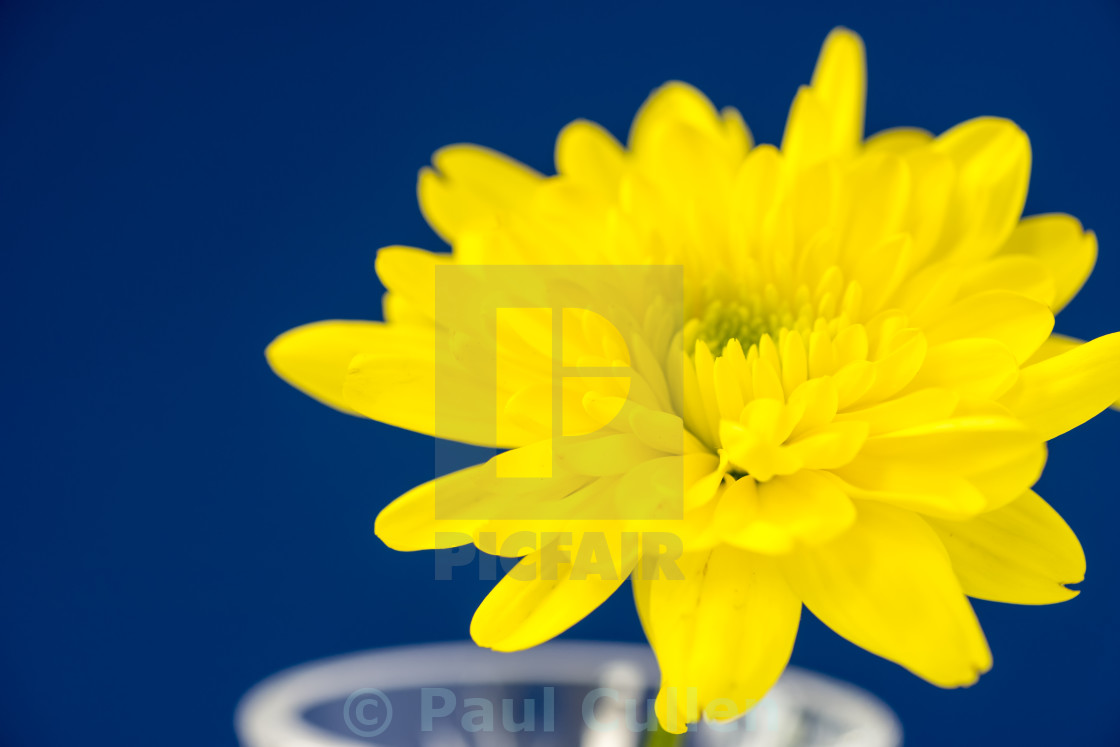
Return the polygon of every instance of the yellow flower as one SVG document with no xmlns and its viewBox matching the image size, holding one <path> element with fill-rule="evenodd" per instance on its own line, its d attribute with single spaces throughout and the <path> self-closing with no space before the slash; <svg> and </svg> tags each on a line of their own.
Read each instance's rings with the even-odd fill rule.
<svg viewBox="0 0 1120 747">
<path fill-rule="evenodd" d="M 391 503 L 377 519 L 376 533 L 394 549 L 418 550 L 467 544 L 523 560 L 481 603 L 470 628 L 477 643 L 500 650 L 524 649 L 561 633 L 596 608 L 630 576 L 644 627 L 663 670 L 657 717 L 672 732 L 701 717 L 734 718 L 763 696 L 787 665 L 803 604 L 838 634 L 944 688 L 971 684 L 991 666 L 991 653 L 966 596 L 1019 604 L 1047 604 L 1072 598 L 1085 570 L 1077 537 L 1032 487 L 1043 469 L 1047 441 L 1087 421 L 1120 397 L 1120 332 L 1085 343 L 1051 334 L 1055 315 L 1081 287 L 1096 260 L 1096 237 L 1067 214 L 1021 218 L 1030 169 L 1029 139 L 1012 121 L 988 117 L 968 121 L 937 137 L 918 129 L 892 129 L 863 140 L 864 60 L 860 37 L 840 28 L 827 38 L 810 85 L 797 92 L 780 149 L 756 144 L 735 109 L 716 110 L 699 91 L 677 82 L 654 91 L 634 121 L 626 148 L 590 121 L 572 122 L 555 145 L 558 176 L 548 177 L 475 145 L 446 147 L 420 175 L 419 198 L 426 219 L 453 248 L 449 255 L 396 246 L 380 250 L 376 269 L 385 286 L 384 323 L 331 321 L 300 327 L 279 337 L 267 351 L 272 367 L 294 386 L 339 409 L 442 438 L 508 450 L 491 461 L 426 483 Z M 557 274 L 621 316 L 566 303 L 559 314 L 505 302 L 535 282 L 517 269 L 555 266 Z M 631 284 L 578 273 L 579 267 L 680 268 L 680 302 L 662 275 Z M 668 566 L 650 571 L 642 562 L 666 550 L 628 536 L 661 529 L 682 543 Z M 561 342 L 565 364 L 600 372 L 555 381 L 550 356 Z M 474 318 L 473 308 L 493 302 L 502 307 L 489 328 Z M 450 267 L 466 281 L 443 288 Z"/>
</svg>

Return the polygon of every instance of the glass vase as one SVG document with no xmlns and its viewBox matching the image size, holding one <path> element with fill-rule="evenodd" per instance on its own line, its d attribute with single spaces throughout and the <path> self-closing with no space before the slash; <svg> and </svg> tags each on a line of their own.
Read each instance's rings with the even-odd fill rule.
<svg viewBox="0 0 1120 747">
<path fill-rule="evenodd" d="M 351 747 L 364 744 L 391 747 L 641 747 L 649 743 L 655 724 L 652 708 L 659 676 L 656 662 L 647 646 L 614 643 L 556 642 L 520 653 L 498 653 L 466 643 L 438 644 L 363 652 L 313 662 L 278 673 L 257 685 L 244 696 L 237 709 L 236 728 L 243 747 Z M 790 667 L 763 701 L 742 718 L 728 722 L 704 722 L 693 726 L 678 744 L 700 747 L 818 747 L 842 745 L 853 747 L 894 747 L 902 742 L 898 719 L 882 702 L 855 687 L 806 671 Z"/>
</svg>

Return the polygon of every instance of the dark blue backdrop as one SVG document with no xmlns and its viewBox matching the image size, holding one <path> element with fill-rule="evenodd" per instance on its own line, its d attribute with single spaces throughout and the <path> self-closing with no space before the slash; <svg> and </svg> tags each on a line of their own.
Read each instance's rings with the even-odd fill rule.
<svg viewBox="0 0 1120 747">
<path fill-rule="evenodd" d="M 232 706 L 250 684 L 279 669 L 324 655 L 395 644 L 462 638 L 485 584 L 434 582 L 430 554 L 392 554 L 372 534 L 373 517 L 388 500 L 431 474 L 432 446 L 426 438 L 335 413 L 298 394 L 271 374 L 261 352 L 273 335 L 302 322 L 333 317 L 376 318 L 381 290 L 373 271 L 374 249 L 389 243 L 440 246 L 414 206 L 414 175 L 436 147 L 459 140 L 489 144 L 547 171 L 555 134 L 569 119 L 586 115 L 623 136 L 635 109 L 654 86 L 674 77 L 697 84 L 720 105 L 738 105 L 761 141 L 776 141 L 797 84 L 807 81 L 819 45 L 832 25 L 846 24 L 865 36 L 870 59 L 869 131 L 906 123 L 939 131 L 979 113 L 1010 116 L 1030 133 L 1036 154 L 1028 212 L 1068 211 L 1099 232 L 1102 254 L 1093 280 L 1058 322 L 1061 331 L 1092 337 L 1120 328 L 1115 288 L 1120 276 L 1120 9 L 1114 1 L 973 5 L 944 1 L 915 12 L 900 3 L 846 10 L 781 3 L 605 6 L 599 3 L 510 3 L 497 10 L 471 3 L 57 3 L 5 2 L 0 13 L 0 197 L 6 454 L 3 481 L 0 742 L 8 745 L 119 744 L 232 744 Z M 1115 463 L 1120 414 L 1110 413 L 1055 443 L 1042 489 L 1083 539 L 1090 567 L 1081 598 L 1041 609 L 976 604 L 995 652 L 996 668 L 969 691 L 940 691 L 842 641 L 811 619 L 804 623 L 793 661 L 859 683 L 884 697 L 902 716 L 912 745 L 1051 744 L 1106 745 L 1120 741 L 1115 705 L 1120 571 Z M 640 631 L 627 594 L 618 595 L 570 637 L 638 640 Z"/>
</svg>

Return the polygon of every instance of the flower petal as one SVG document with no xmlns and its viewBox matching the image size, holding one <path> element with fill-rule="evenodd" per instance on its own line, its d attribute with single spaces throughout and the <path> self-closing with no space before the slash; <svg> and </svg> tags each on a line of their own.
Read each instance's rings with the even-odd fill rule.
<svg viewBox="0 0 1120 747">
<path fill-rule="evenodd" d="M 1066 352 L 1084 344 L 1083 340 L 1056 333 L 1051 335 L 1025 364 L 1030 365 L 1053 357 Z M 1120 399 L 1111 405 L 1111 409 L 1120 410 Z"/>
<path fill-rule="evenodd" d="M 866 139 L 865 148 L 872 151 L 879 151 L 903 155 L 928 145 L 933 139 L 933 135 L 929 132 L 920 128 L 904 127 L 899 127 L 881 131 Z"/>
<path fill-rule="evenodd" d="M 304 325 L 288 331 L 277 337 L 266 349 L 266 358 L 276 374 L 293 386 L 310 396 L 342 412 L 357 415 L 356 411 L 346 403 L 343 390 L 348 369 L 353 357 L 393 344 L 398 337 L 394 330 L 381 323 L 362 321 L 331 320 Z"/>
<path fill-rule="evenodd" d="M 950 389 L 922 388 L 861 410 L 853 410 L 837 416 L 839 422 L 852 421 L 867 423 L 869 427 L 869 435 L 877 435 L 920 425 L 927 422 L 944 419 L 952 414 L 959 400 L 957 392 Z"/>
<path fill-rule="evenodd" d="M 753 487 L 754 479 L 742 478 L 724 492 L 717 507 L 715 521 L 724 541 L 749 550 L 769 554 L 788 552 L 799 542 L 818 544 L 830 540 L 850 527 L 856 516 L 855 508 L 839 483 L 823 472 L 803 470 L 791 475 L 776 478 Z"/>
<path fill-rule="evenodd" d="M 1052 333 L 1047 339 L 1031 357 L 1026 361 L 1024 365 L 1030 365 L 1066 352 L 1084 344 L 1084 340 L 1079 339 L 1056 333 Z"/>
<path fill-rule="evenodd" d="M 444 147 L 433 155 L 433 168 L 423 168 L 419 174 L 418 191 L 420 206 L 426 220 L 439 235 L 450 243 L 467 227 L 523 204 L 541 180 L 540 174 L 518 162 L 492 150 L 474 145 L 465 144 Z"/>
<path fill-rule="evenodd" d="M 858 35 L 845 28 L 835 28 L 827 37 L 822 47 L 812 78 L 811 85 L 831 122 L 829 151 L 837 155 L 853 154 L 862 140 L 863 132 L 866 91 L 866 68 L 864 44 Z"/>
<path fill-rule="evenodd" d="M 1097 338 L 1067 351 L 1023 368 L 1018 383 L 1000 400 L 1014 414 L 1048 441 L 1080 425 L 1107 408 L 1120 397 L 1120 331 Z"/>
<path fill-rule="evenodd" d="M 549 435 L 548 430 L 526 422 L 505 411 L 496 409 L 493 381 L 488 382 L 455 365 L 450 355 L 436 355 L 430 329 L 426 346 L 419 335 L 417 341 L 409 343 L 401 339 L 399 344 L 411 347 L 383 348 L 376 353 L 355 355 L 345 378 L 343 400 L 350 410 L 384 423 L 432 436 L 488 447 L 510 447 L 531 443 Z M 398 325 L 394 325 L 401 338 L 407 337 Z M 437 393 L 437 378 L 441 385 Z"/>
<path fill-rule="evenodd" d="M 706 96 L 695 87 L 679 81 L 670 81 L 654 91 L 644 103 L 635 117 L 629 135 L 628 146 L 637 158 L 650 156 L 668 132 L 680 133 L 691 131 L 714 143 L 719 143 L 721 150 L 726 149 L 729 154 L 737 152 L 739 161 L 744 157 L 746 143 L 742 132 L 736 131 L 734 117 L 725 121 Z"/>
<path fill-rule="evenodd" d="M 928 324 L 926 334 L 930 345 L 966 338 L 989 338 L 1004 343 L 1019 362 L 1027 360 L 1048 337 L 1054 326 L 1054 316 L 1045 304 L 1014 292 L 997 290 L 966 297 L 935 313 Z"/>
<path fill-rule="evenodd" d="M 1011 121 L 993 117 L 980 117 L 958 125 L 937 138 L 932 146 L 934 151 L 950 157 L 956 166 L 957 178 L 939 245 L 941 255 L 955 259 L 977 259 L 989 256 L 1001 247 L 1019 221 L 1026 196 L 1031 162 L 1030 144 L 1026 134 Z"/>
<path fill-rule="evenodd" d="M 477 479 L 485 473 L 485 468 L 480 465 L 451 473 L 413 488 L 392 502 L 379 513 L 375 522 L 375 534 L 388 546 L 397 551 L 410 551 L 454 547 L 471 542 L 473 532 L 485 522 L 487 514 L 500 515 L 502 508 L 490 506 L 494 501 L 477 488 Z"/>
<path fill-rule="evenodd" d="M 854 498 L 880 501 L 925 514 L 954 519 L 965 519 L 976 515 L 987 507 L 986 496 L 968 478 L 953 474 L 947 474 L 932 467 L 915 465 L 890 459 L 858 458 L 852 463 L 832 473 L 845 483 L 845 491 Z"/>
<path fill-rule="evenodd" d="M 978 622 L 954 574 L 948 558 L 935 532 L 913 513 L 862 502 L 855 526 L 831 543 L 785 556 L 780 561 L 792 587 L 811 611 L 837 633 L 865 649 L 891 660 L 942 688 L 969 685 L 991 667 L 991 656 Z"/>
<path fill-rule="evenodd" d="M 931 347 L 921 368 L 908 387 L 912 390 L 919 390 L 926 387 L 942 387 L 963 396 L 983 399 L 1000 396 L 1012 386 L 1018 377 L 1019 365 L 1010 349 L 1000 341 L 988 338 L 959 338 Z"/>
<path fill-rule="evenodd" d="M 1055 283 L 1050 270 L 1040 260 L 1029 256 L 1000 254 L 971 268 L 953 268 L 948 271 L 961 273 L 959 295 L 965 297 L 991 290 L 1006 290 L 1022 295 L 1054 308 Z"/>
<path fill-rule="evenodd" d="M 637 544 L 624 541 L 620 533 L 588 532 L 582 535 L 562 535 L 526 556 L 498 583 L 477 609 L 471 623 L 471 634 L 477 645 L 501 651 L 515 651 L 538 645 L 565 631 L 599 606 L 621 585 L 638 561 Z M 579 558 L 594 548 L 595 566 L 582 565 Z"/>
<path fill-rule="evenodd" d="M 575 180 L 584 186 L 599 190 L 603 197 L 613 197 L 624 167 L 624 155 L 622 147 L 613 136 L 598 124 L 584 120 L 576 120 L 565 127 L 556 140 L 555 161 L 558 173 Z"/>
<path fill-rule="evenodd" d="M 435 307 L 436 267 L 450 265 L 453 261 L 451 254 L 441 254 L 404 246 L 391 246 L 379 249 L 375 262 L 375 267 L 378 277 L 396 302 L 392 304 L 385 302 L 386 321 L 408 321 L 408 319 L 399 319 L 389 313 L 390 309 L 399 310 L 401 300 L 421 319 L 430 323 L 435 317 Z"/>
<path fill-rule="evenodd" d="M 1077 218 L 1064 214 L 1045 214 L 1025 218 L 1016 227 L 1000 252 L 1009 255 L 1027 255 L 1039 261 L 1049 272 L 1055 285 L 1055 294 L 1052 306 L 1055 313 L 1064 307 L 1076 294 L 1090 275 L 1097 258 L 1097 241 L 1094 232 L 1085 232 Z"/>
<path fill-rule="evenodd" d="M 683 579 L 634 580 L 634 592 L 644 628 L 657 656 L 663 679 L 656 703 L 657 717 L 665 730 L 679 734 L 704 711 L 718 718 L 736 717 L 760 699 L 778 679 L 789 660 L 799 623 L 801 605 L 771 560 L 722 544 L 707 552 L 685 554 L 678 560 Z"/>
<path fill-rule="evenodd" d="M 1040 441 L 1032 431 L 1013 418 L 1002 416 L 1001 415 L 964 415 L 875 436 L 868 439 L 857 459 L 868 458 L 894 461 L 944 470 L 948 473 L 965 475 L 990 469 L 1009 462 L 1035 450 Z"/>
<path fill-rule="evenodd" d="M 1083 581 L 1086 566 L 1084 554 L 1077 537 L 1058 513 L 1033 491 L 1029 492 L 1003 508 L 984 513 L 966 522 L 957 522 L 929 519 L 929 523 L 939 534 L 950 556 L 955 571 L 966 594 L 973 597 L 994 601 L 1018 604 L 1049 604 L 1067 600 L 1077 595 L 1077 591 L 1066 588 L 1065 584 Z"/>
<path fill-rule="evenodd" d="M 866 77 L 863 45 L 860 37 L 847 29 L 837 28 L 830 33 L 822 47 L 810 86 L 803 86 L 797 93 L 788 118 L 781 149 L 798 171 L 830 158 L 848 156 L 854 153 L 862 140 L 866 87 Z"/>
</svg>

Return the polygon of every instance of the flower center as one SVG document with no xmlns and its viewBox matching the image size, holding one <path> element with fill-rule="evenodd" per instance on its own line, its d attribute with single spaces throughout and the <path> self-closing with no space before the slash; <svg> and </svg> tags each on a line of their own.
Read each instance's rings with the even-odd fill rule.
<svg viewBox="0 0 1120 747">
<path fill-rule="evenodd" d="M 775 286 L 769 284 L 760 290 L 752 289 L 746 293 L 720 295 L 708 298 L 702 309 L 686 326 L 686 349 L 691 350 L 697 340 L 702 340 L 715 355 L 720 355 L 729 341 L 735 338 L 745 351 L 759 342 L 764 335 L 768 335 L 775 341 L 779 339 L 782 330 L 797 330 L 808 334 L 817 315 L 806 290 L 797 294 L 795 298 L 783 298 Z"/>
</svg>

